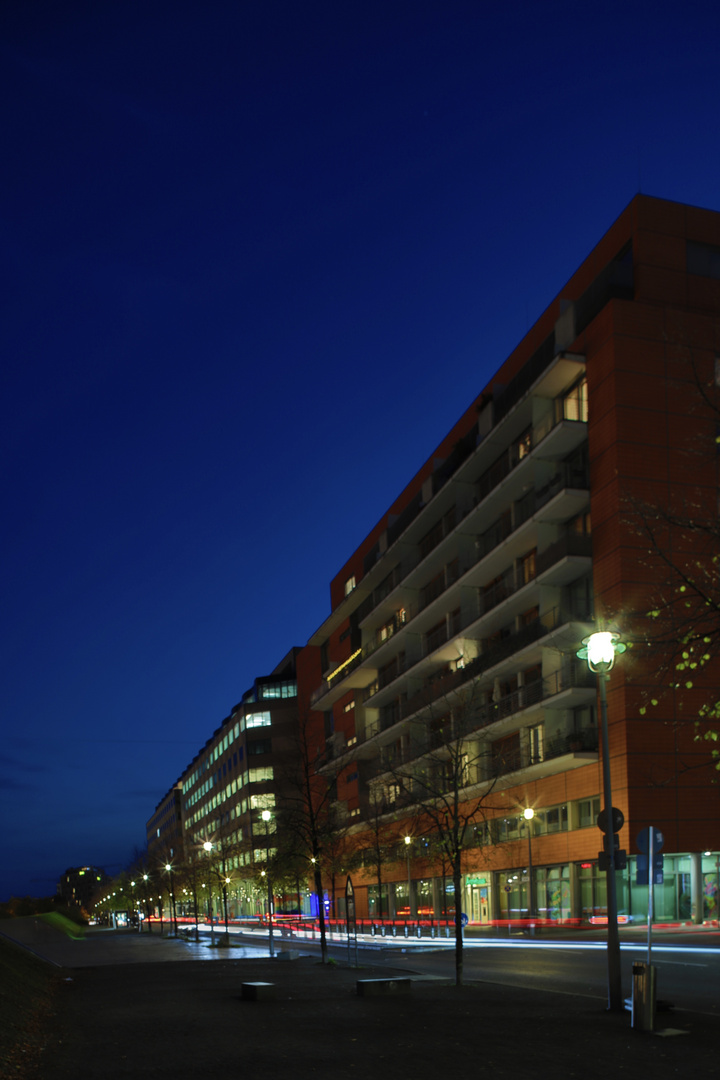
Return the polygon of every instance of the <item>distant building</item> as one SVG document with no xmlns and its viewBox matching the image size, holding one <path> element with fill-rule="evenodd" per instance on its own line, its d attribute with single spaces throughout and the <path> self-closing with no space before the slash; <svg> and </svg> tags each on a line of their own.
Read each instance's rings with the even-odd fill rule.
<svg viewBox="0 0 720 1080">
<path fill-rule="evenodd" d="M 387 511 L 331 583 L 331 612 L 299 659 L 299 696 L 311 706 L 338 802 L 352 828 L 362 867 L 352 873 L 358 914 L 437 915 L 460 908 L 477 923 L 535 912 L 553 919 L 602 918 L 608 908 L 597 817 L 603 800 L 596 680 L 575 652 L 596 627 L 636 637 L 638 646 L 617 660 L 607 686 L 614 803 L 625 815 L 619 843 L 629 856 L 618 882 L 620 917 L 642 920 L 647 914 L 647 886 L 638 883 L 638 834 L 651 824 L 664 833 L 664 881 L 655 891 L 658 919 L 717 919 L 720 852 L 720 791 L 707 744 L 696 741 L 693 720 L 703 702 L 720 697 L 720 663 L 716 657 L 700 676 L 651 704 L 658 678 L 655 654 L 642 643 L 643 621 L 661 581 L 647 559 L 647 544 L 631 520 L 634 506 L 647 500 L 663 509 L 716 519 L 719 470 L 715 435 L 720 417 L 720 214 L 637 195 Z M 490 789 L 494 796 L 474 823 L 464 858 L 462 896 L 454 896 L 431 836 L 418 823 L 419 779 L 424 768 L 442 777 L 442 749 L 462 721 L 467 761 L 461 791 L 463 806 Z M 382 898 L 373 866 L 372 827 L 378 809 L 389 836 Z M 437 393 L 451 374 L 438 362 Z M 684 550 L 674 532 L 676 559 Z"/>
<path fill-rule="evenodd" d="M 146 827 L 148 856 L 153 861 L 167 861 L 175 858 L 182 860 L 184 855 L 181 804 L 181 784 L 178 780 L 172 789 L 165 795 L 156 808 Z"/>
<path fill-rule="evenodd" d="M 205 843 L 212 844 L 215 852 L 221 851 L 230 880 L 229 903 L 232 914 L 257 912 L 254 866 L 276 850 L 276 821 L 288 783 L 297 744 L 298 713 L 297 708 L 296 649 L 292 649 L 268 676 L 259 676 L 194 757 L 176 783 L 162 799 L 147 824 L 148 850 L 151 861 L 203 865 Z M 263 809 L 271 813 L 268 822 L 262 819 Z M 215 909 L 220 898 L 213 899 Z"/>
<path fill-rule="evenodd" d="M 57 884 L 57 895 L 65 905 L 81 907 L 89 911 L 91 908 L 94 895 L 109 879 L 101 868 L 87 866 L 67 869 Z"/>
</svg>

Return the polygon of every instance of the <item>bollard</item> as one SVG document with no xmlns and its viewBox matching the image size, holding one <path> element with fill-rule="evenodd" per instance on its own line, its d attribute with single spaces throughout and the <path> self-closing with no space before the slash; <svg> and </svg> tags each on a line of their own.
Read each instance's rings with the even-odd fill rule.
<svg viewBox="0 0 720 1080">
<path fill-rule="evenodd" d="M 632 966 L 632 1025 L 633 1029 L 644 1031 L 653 1031 L 654 1027 L 656 1000 L 656 974 L 657 970 L 654 965 L 643 962 L 634 962 Z"/>
</svg>

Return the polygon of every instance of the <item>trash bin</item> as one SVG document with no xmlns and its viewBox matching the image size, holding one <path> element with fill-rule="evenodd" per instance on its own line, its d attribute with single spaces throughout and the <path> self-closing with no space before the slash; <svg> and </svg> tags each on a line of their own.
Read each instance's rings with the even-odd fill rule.
<svg viewBox="0 0 720 1080">
<path fill-rule="evenodd" d="M 648 1031 L 653 1031 L 656 1005 L 656 966 L 644 962 L 634 962 L 632 966 L 632 1027 L 637 1030 Z"/>
</svg>

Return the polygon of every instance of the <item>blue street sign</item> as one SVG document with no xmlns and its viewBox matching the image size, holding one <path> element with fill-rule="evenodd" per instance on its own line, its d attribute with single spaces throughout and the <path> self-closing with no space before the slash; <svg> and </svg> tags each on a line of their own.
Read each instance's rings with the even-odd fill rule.
<svg viewBox="0 0 720 1080">
<path fill-rule="evenodd" d="M 639 851 L 647 855 L 650 849 L 650 827 L 646 827 L 638 833 L 636 840 Z M 655 853 L 660 852 L 664 845 L 664 836 L 660 830 L 653 828 L 653 848 Z"/>
<path fill-rule="evenodd" d="M 641 885 L 649 885 L 649 857 L 647 853 L 640 853 L 636 858 L 636 884 Z M 653 859 L 653 884 L 662 884 L 664 879 L 663 872 L 663 857 L 662 853 L 656 853 Z"/>
<path fill-rule="evenodd" d="M 461 925 L 462 927 L 466 927 L 468 925 L 469 919 L 467 914 L 463 913 L 461 913 Z"/>
</svg>

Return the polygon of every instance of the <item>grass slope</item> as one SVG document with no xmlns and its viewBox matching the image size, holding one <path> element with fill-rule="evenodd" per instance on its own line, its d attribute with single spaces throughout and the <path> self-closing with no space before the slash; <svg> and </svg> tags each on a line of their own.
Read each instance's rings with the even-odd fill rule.
<svg viewBox="0 0 720 1080">
<path fill-rule="evenodd" d="M 42 1045 L 46 1019 L 52 1007 L 52 999 L 58 976 L 57 969 L 6 939 L 0 939 L 0 1076 L 19 1080 L 33 1074 Z"/>
</svg>

